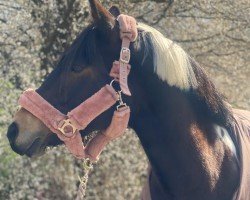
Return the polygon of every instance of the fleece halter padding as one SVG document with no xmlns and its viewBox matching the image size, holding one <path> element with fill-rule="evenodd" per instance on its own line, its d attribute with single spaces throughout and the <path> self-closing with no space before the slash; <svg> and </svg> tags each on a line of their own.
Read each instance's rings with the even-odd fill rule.
<svg viewBox="0 0 250 200">
<path fill-rule="evenodd" d="M 71 153 L 76 157 L 80 159 L 89 158 L 94 161 L 97 160 L 102 150 L 108 142 L 122 135 L 127 128 L 130 116 L 130 108 L 127 106 L 118 106 L 113 115 L 112 120 L 108 128 L 101 134 L 96 135 L 87 145 L 86 148 L 83 144 L 80 130 L 84 130 L 88 125 L 92 121 L 98 116 L 113 106 L 118 101 L 122 102 L 120 93 L 115 91 L 111 85 L 106 85 L 99 90 L 99 91 L 75 108 L 66 115 L 62 113 L 54 107 L 36 92 L 35 90 L 29 89 L 23 92 L 19 99 L 19 104 L 39 119 L 54 133 L 63 141 Z M 127 95 L 131 95 L 130 91 L 127 84 L 127 79 L 131 66 L 128 64 L 130 60 L 130 52 L 129 47 L 130 43 L 136 39 L 137 35 L 136 22 L 134 18 L 122 14 L 118 19 L 121 29 L 122 46 L 119 61 L 115 61 L 111 70 L 110 75 L 116 81 L 120 83 L 121 92 Z"/>
<path fill-rule="evenodd" d="M 113 66 L 111 70 L 110 75 L 112 77 L 117 81 L 119 82 L 121 89 L 123 93 L 131 97 L 131 93 L 128 87 L 128 80 L 127 80 L 129 72 L 131 68 L 129 64 L 130 58 L 130 51 L 129 47 L 131 42 L 134 42 L 137 38 L 138 37 L 137 24 L 136 20 L 133 17 L 121 14 L 122 15 L 119 15 L 117 19 L 119 23 L 120 31 L 120 37 L 122 40 L 122 46 L 120 54 L 120 60 L 118 61 L 114 61 Z M 119 70 L 116 69 L 119 68 Z"/>
</svg>

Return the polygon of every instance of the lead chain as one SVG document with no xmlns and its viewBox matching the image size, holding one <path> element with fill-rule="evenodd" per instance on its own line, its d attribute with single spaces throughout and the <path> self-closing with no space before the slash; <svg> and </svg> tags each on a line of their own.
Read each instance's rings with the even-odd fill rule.
<svg viewBox="0 0 250 200">
<path fill-rule="evenodd" d="M 88 179 L 89 177 L 89 173 L 93 168 L 94 163 L 88 158 L 84 159 L 83 160 L 83 177 L 78 177 L 80 182 L 80 185 L 79 186 L 77 195 L 76 200 L 84 200 L 85 194 L 86 196 L 86 191 Z"/>
</svg>

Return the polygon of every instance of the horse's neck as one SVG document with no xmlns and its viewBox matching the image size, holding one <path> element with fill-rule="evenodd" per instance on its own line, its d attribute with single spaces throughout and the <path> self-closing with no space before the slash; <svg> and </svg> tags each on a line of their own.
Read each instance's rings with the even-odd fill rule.
<svg viewBox="0 0 250 200">
<path fill-rule="evenodd" d="M 203 116 L 198 114 L 193 108 L 190 101 L 185 94 L 176 88 L 172 88 L 161 82 L 151 77 L 147 77 L 142 77 L 143 86 L 146 90 L 144 96 L 146 102 L 137 115 L 133 127 L 140 139 L 146 153 L 155 172 L 163 186 L 165 191 L 171 191 L 170 193 L 178 194 L 193 195 L 192 191 L 196 191 L 199 199 L 202 192 L 208 198 L 212 199 L 211 193 L 219 179 L 221 166 L 225 153 L 226 153 L 222 143 L 218 142 L 216 133 L 214 131 L 214 124 Z M 147 78 L 147 81 L 143 81 L 144 78 Z M 201 192 L 197 192 L 200 188 Z M 188 191 L 192 193 L 187 194 Z"/>
<path fill-rule="evenodd" d="M 201 171 L 202 165 L 199 165 L 200 169 L 194 169 L 198 167 L 192 163 L 199 162 L 200 157 L 195 141 L 196 139 L 192 131 L 191 127 L 195 128 L 196 117 L 188 105 L 188 101 L 184 101 L 180 96 L 172 96 L 164 97 L 164 94 L 151 94 L 157 99 L 156 102 L 152 102 L 138 114 L 135 124 L 135 130 L 137 133 L 153 167 L 163 185 L 167 187 L 165 189 L 181 191 L 186 188 L 182 187 L 189 184 L 188 183 L 191 177 L 194 181 L 190 187 L 196 187 L 201 181 L 202 174 L 198 175 L 193 173 L 196 172 Z M 202 132 L 200 137 L 205 137 Z M 182 184 L 178 183 L 182 182 Z"/>
</svg>

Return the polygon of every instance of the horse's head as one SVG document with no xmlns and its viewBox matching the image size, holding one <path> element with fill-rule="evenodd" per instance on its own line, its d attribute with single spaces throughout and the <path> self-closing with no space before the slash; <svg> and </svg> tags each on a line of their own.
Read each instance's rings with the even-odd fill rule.
<svg viewBox="0 0 250 200">
<path fill-rule="evenodd" d="M 40 95 L 52 105 L 60 111 L 65 114 L 77 106 L 95 93 L 103 86 L 111 81 L 109 74 L 113 61 L 119 58 L 121 43 L 119 31 L 119 25 L 114 17 L 119 14 L 119 10 L 113 7 L 109 12 L 96 0 L 90 0 L 90 4 L 93 21 L 80 35 L 66 52 L 62 56 L 56 68 L 51 73 L 44 82 L 37 90 Z M 26 110 L 22 108 L 15 113 L 14 121 L 9 127 L 7 135 L 13 150 L 22 155 L 23 154 L 30 156 L 43 154 L 46 146 L 53 146 L 61 144 L 61 142 L 56 135 L 52 133 L 41 121 Z M 114 109 L 111 108 L 92 121 L 86 129 L 81 134 L 86 135 L 95 130 L 100 130 L 104 129 L 109 125 Z"/>
</svg>

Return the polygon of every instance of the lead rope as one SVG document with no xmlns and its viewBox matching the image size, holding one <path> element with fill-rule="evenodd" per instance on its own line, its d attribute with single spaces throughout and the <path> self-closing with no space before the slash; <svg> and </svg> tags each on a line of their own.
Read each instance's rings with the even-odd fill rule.
<svg viewBox="0 0 250 200">
<path fill-rule="evenodd" d="M 95 162 L 93 162 L 88 158 L 84 159 L 83 160 L 83 174 L 82 179 L 79 175 L 78 178 L 80 182 L 77 194 L 76 200 L 84 200 L 86 193 L 87 185 L 90 171 L 93 170 L 93 165 L 94 167 Z"/>
</svg>

